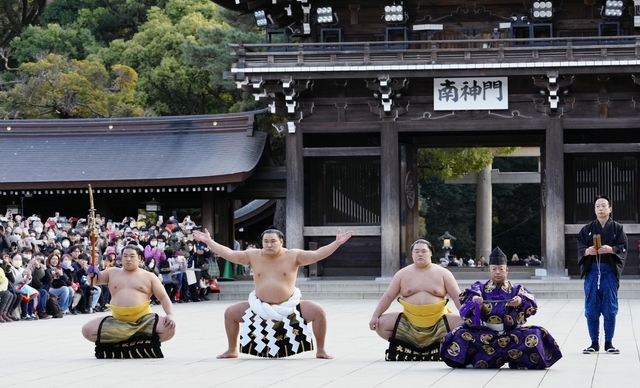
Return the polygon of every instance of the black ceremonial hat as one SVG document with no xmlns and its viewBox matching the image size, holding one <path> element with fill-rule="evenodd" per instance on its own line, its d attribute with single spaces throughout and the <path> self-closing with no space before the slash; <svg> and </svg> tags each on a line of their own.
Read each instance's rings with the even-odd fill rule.
<svg viewBox="0 0 640 388">
<path fill-rule="evenodd" d="M 507 265 L 507 258 L 503 251 L 498 247 L 497 247 L 491 252 L 489 260 L 489 265 Z"/>
</svg>

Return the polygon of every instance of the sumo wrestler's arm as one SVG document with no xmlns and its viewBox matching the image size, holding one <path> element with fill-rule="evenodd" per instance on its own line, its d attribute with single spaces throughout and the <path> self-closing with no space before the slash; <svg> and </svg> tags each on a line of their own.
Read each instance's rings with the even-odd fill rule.
<svg viewBox="0 0 640 388">
<path fill-rule="evenodd" d="M 240 250 L 236 251 L 218 243 L 212 238 L 208 230 L 206 228 L 204 232 L 198 231 L 193 231 L 193 237 L 198 241 L 206 243 L 213 252 L 225 259 L 235 264 L 246 265 L 250 265 L 250 254 L 251 250 L 246 250 L 244 251 Z"/>
<path fill-rule="evenodd" d="M 455 278 L 451 272 L 445 269 L 444 272 L 444 282 L 446 291 L 448 295 L 452 298 L 455 305 L 458 310 L 460 310 L 461 306 L 460 296 L 461 292 L 459 288 L 458 284 Z"/>
<path fill-rule="evenodd" d="M 382 297 L 373 313 L 372 317 L 369 323 L 370 330 L 376 330 L 378 327 L 378 322 L 380 317 L 390 306 L 393 301 L 397 298 L 400 293 L 400 288 L 402 275 L 403 271 L 402 270 L 395 274 L 391 281 L 387 290 Z"/>
<path fill-rule="evenodd" d="M 159 277 L 149 272 L 148 275 L 150 277 L 152 284 L 152 292 L 161 303 L 163 309 L 166 315 L 166 316 L 162 318 L 162 324 L 166 327 L 172 329 L 176 326 L 173 313 L 173 309 L 172 305 L 171 300 L 160 280 Z"/>
<path fill-rule="evenodd" d="M 323 246 L 316 250 L 300 250 L 297 255 L 297 264 L 300 266 L 304 266 L 312 264 L 326 258 L 336 251 L 338 248 L 352 237 L 354 232 L 350 231 L 343 233 L 338 229 L 337 235 L 335 240 L 330 244 Z"/>
</svg>

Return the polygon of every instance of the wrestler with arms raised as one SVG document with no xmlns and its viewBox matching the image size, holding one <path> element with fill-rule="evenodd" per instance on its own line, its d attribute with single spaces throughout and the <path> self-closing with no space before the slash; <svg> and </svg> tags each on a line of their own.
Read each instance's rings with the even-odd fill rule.
<svg viewBox="0 0 640 388">
<path fill-rule="evenodd" d="M 82 334 L 88 340 L 96 343 L 96 358 L 163 358 L 159 344 L 174 337 L 176 325 L 174 319 L 171 301 L 158 277 L 152 273 L 138 267 L 143 253 L 137 246 L 129 245 L 122 250 L 123 268 L 110 268 L 101 273 L 92 267 L 87 271 L 93 280 L 95 285 L 107 284 L 111 293 L 111 303 L 112 317 L 97 318 L 85 324 L 82 328 Z M 151 293 L 161 302 L 166 315 L 162 318 L 152 312 L 149 305 Z"/>
<path fill-rule="evenodd" d="M 287 249 L 283 247 L 284 234 L 276 229 L 268 229 L 262 233 L 262 249 L 235 251 L 214 241 L 207 230 L 193 232 L 194 239 L 207 244 L 213 252 L 233 263 L 252 267 L 255 289 L 251 294 L 248 302 L 241 302 L 228 307 L 225 313 L 225 327 L 228 339 L 228 349 L 217 358 L 238 358 L 238 351 L 257 356 L 271 358 L 284 357 L 313 349 L 312 337 L 306 326 L 306 322 L 312 322 L 317 344 L 316 357 L 321 358 L 333 358 L 325 351 L 326 317 L 321 305 L 310 301 L 300 301 L 300 291 L 295 286 L 298 267 L 308 265 L 324 259 L 336 251 L 338 247 L 350 239 L 354 232 L 338 233 L 335 241 L 316 250 Z M 237 341 L 240 333 L 240 347 Z M 266 332 L 271 334 L 264 335 L 260 332 Z"/>
<path fill-rule="evenodd" d="M 412 243 L 411 250 L 413 263 L 397 272 L 392 279 L 390 285 L 377 306 L 369 323 L 370 329 L 376 331 L 380 337 L 389 341 L 390 345 L 385 357 L 387 361 L 439 361 L 439 342 L 449 331 L 462 323 L 460 316 L 452 313 L 445 307 L 447 294 L 452 298 L 457 308 L 460 308 L 459 294 L 460 290 L 454 277 L 450 271 L 431 262 L 433 249 L 430 243 L 422 238 Z M 403 313 L 384 313 L 396 298 L 403 306 Z"/>
</svg>

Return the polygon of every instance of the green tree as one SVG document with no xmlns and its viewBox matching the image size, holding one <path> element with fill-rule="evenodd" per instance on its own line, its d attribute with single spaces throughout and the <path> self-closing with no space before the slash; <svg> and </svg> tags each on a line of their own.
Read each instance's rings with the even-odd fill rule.
<svg viewBox="0 0 640 388">
<path fill-rule="evenodd" d="M 58 54 L 71 59 L 85 59 L 90 53 L 97 52 L 99 47 L 90 31 L 84 28 L 79 29 L 72 26 L 64 28 L 57 24 L 50 24 L 45 27 L 35 26 L 28 27 L 20 36 L 16 38 L 10 43 L 14 50 L 14 58 L 20 63 L 36 61 L 44 58 L 47 54 L 52 53 Z"/>
<path fill-rule="evenodd" d="M 510 256 L 516 252 L 521 258 L 533 254 L 540 255 L 541 243 L 541 197 L 540 184 L 502 184 L 493 186 L 493 233 L 492 240 L 494 245 L 500 246 L 502 250 Z M 538 171 L 538 158 L 531 157 L 525 158 L 520 157 L 516 158 L 495 158 L 493 166 L 501 171 Z"/>
<path fill-rule="evenodd" d="M 258 34 L 242 33 L 235 30 L 221 18 L 218 6 L 207 0 L 168 0 L 164 9 L 152 7 L 148 13 L 148 20 L 130 40 L 119 39 L 89 58 L 99 60 L 108 67 L 119 62 L 137 70 L 139 76 L 138 90 L 145 99 L 146 105 L 157 115 L 185 115 L 192 114 L 225 113 L 238 104 L 244 107 L 250 105 L 241 92 L 237 91 L 233 83 L 225 82 L 222 78 L 222 69 L 227 70 L 232 60 L 228 53 L 227 43 L 236 39 L 260 40 Z"/>
<path fill-rule="evenodd" d="M 470 172 L 477 172 L 481 170 L 492 163 L 494 153 L 497 155 L 507 155 L 515 151 L 518 147 L 505 147 L 503 148 L 428 148 L 420 149 L 418 153 L 418 164 L 421 178 L 425 179 L 433 177 L 438 177 L 444 180 L 449 179 L 457 179 Z"/>
<path fill-rule="evenodd" d="M 15 37 L 20 35 L 24 28 L 30 25 L 34 25 L 38 22 L 39 18 L 46 6 L 47 0 L 0 0 L 0 49 L 7 49 L 10 41 Z"/>
<path fill-rule="evenodd" d="M 420 235 L 425 236 L 434 244 L 436 258 L 445 256 L 438 238 L 447 230 L 457 238 L 453 243 L 453 253 L 459 256 L 473 257 L 475 253 L 476 225 L 476 184 L 446 184 L 443 179 L 435 176 L 420 181 L 420 217 L 424 224 L 420 226 Z M 540 253 L 541 241 L 540 211 L 541 207 L 540 184 L 494 184 L 492 188 L 492 246 L 500 246 L 502 250 L 510 255 L 516 253 L 522 257 Z M 537 171 L 537 158 L 494 158 L 493 167 L 503 171 Z"/>
<path fill-rule="evenodd" d="M 131 39 L 141 25 L 147 21 L 147 11 L 154 6 L 164 6 L 165 0 L 142 0 L 138 1 L 126 0 L 55 0 L 45 10 L 41 20 L 44 25 L 54 23 L 64 26 L 72 26 L 79 28 L 85 28 L 91 31 L 97 41 L 104 45 L 115 39 Z"/>
<path fill-rule="evenodd" d="M 84 118 L 107 117 L 126 117 L 141 116 L 144 110 L 134 102 L 134 92 L 138 76 L 135 71 L 129 67 L 119 64 L 112 66 L 110 74 L 100 62 L 81 60 L 68 60 L 58 54 L 50 54 L 41 61 L 22 64 L 18 70 L 24 81 L 15 86 L 0 98 L 0 106 L 10 104 L 10 111 L 5 111 L 3 116 L 26 118 Z"/>
<path fill-rule="evenodd" d="M 420 182 L 420 193 L 422 200 L 420 214 L 425 220 L 426 231 L 425 236 L 434 246 L 434 260 L 444 256 L 441 241 L 437 239 L 446 231 L 457 238 L 453 243 L 453 254 L 466 257 L 473 256 L 475 248 L 475 206 L 476 198 L 475 185 L 461 184 L 447 184 L 441 179 L 437 177 L 432 177 Z"/>
</svg>

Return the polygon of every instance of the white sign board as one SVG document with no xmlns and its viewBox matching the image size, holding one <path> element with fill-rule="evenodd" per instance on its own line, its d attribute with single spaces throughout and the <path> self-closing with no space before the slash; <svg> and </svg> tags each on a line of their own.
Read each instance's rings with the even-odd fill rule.
<svg viewBox="0 0 640 388">
<path fill-rule="evenodd" d="M 472 77 L 470 78 L 434 78 L 434 110 L 439 111 L 468 110 L 504 110 L 508 109 L 508 77 Z"/>
</svg>

